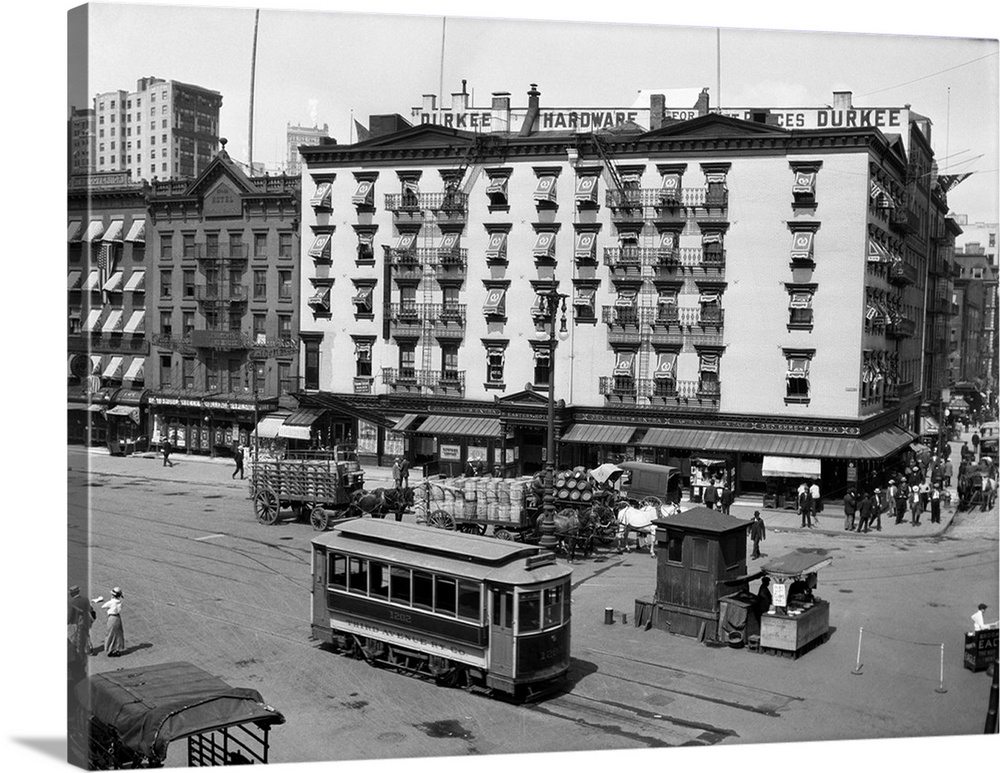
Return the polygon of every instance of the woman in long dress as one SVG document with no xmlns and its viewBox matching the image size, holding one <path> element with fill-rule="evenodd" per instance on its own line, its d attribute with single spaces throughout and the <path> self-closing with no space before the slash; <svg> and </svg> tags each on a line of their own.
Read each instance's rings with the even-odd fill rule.
<svg viewBox="0 0 1000 773">
<path fill-rule="evenodd" d="M 121 614 L 123 599 L 121 588 L 115 587 L 111 593 L 111 598 L 102 605 L 103 609 L 107 610 L 107 633 L 105 641 L 105 652 L 108 657 L 116 657 L 122 654 L 125 644 Z"/>
</svg>

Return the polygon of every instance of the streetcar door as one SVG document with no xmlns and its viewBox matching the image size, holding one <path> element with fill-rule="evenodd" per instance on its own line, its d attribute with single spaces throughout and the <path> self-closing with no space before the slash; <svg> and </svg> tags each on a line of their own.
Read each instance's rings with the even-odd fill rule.
<svg viewBox="0 0 1000 773">
<path fill-rule="evenodd" d="M 514 594 L 512 589 L 492 587 L 490 591 L 490 671 L 499 676 L 513 677 L 513 644 Z"/>
</svg>

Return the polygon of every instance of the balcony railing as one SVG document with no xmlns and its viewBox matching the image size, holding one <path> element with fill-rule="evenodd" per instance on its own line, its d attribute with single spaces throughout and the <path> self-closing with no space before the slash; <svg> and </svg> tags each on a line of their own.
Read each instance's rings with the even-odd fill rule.
<svg viewBox="0 0 1000 773">
<path fill-rule="evenodd" d="M 614 211 L 619 210 L 638 210 L 650 208 L 665 208 L 678 207 L 687 209 L 707 207 L 707 188 L 683 188 L 679 194 L 668 194 L 661 188 L 635 188 L 622 191 L 610 190 L 606 192 L 606 205 Z M 717 203 L 710 206 L 719 206 Z"/>
<path fill-rule="evenodd" d="M 429 389 L 446 394 L 464 394 L 465 386 L 465 371 L 408 369 L 404 368 L 382 368 L 382 382 L 393 391 L 416 391 L 422 389 Z"/>
<path fill-rule="evenodd" d="M 200 302 L 213 303 L 245 303 L 248 299 L 248 294 L 247 287 L 242 285 L 220 285 L 216 286 L 210 285 L 205 286 L 199 285 L 194 287 L 195 293 L 195 299 Z"/>
<path fill-rule="evenodd" d="M 894 338 L 912 338 L 916 333 L 916 321 L 906 318 L 900 318 L 886 326 L 886 334 Z"/>
<path fill-rule="evenodd" d="M 610 327 L 636 327 L 648 325 L 659 326 L 677 326 L 685 328 L 722 328 L 724 324 L 724 309 L 712 309 L 663 305 L 654 307 L 602 306 L 602 321 Z"/>
<path fill-rule="evenodd" d="M 900 260 L 895 262 L 890 266 L 888 274 L 888 280 L 893 283 L 902 286 L 916 284 L 917 273 L 915 268 L 904 261 Z"/>
<path fill-rule="evenodd" d="M 390 305 L 390 323 L 404 325 L 419 325 L 426 321 L 438 325 L 455 325 L 464 327 L 466 320 L 466 306 L 462 304 L 403 304 L 395 303 Z"/>
<path fill-rule="evenodd" d="M 420 212 L 428 210 L 442 212 L 446 214 L 456 213 L 466 213 L 468 208 L 468 195 L 459 191 L 453 192 L 424 193 L 414 194 L 385 194 L 385 208 L 395 214 Z"/>
<path fill-rule="evenodd" d="M 467 249 L 461 248 L 446 252 L 441 250 L 430 248 L 421 248 L 402 252 L 394 250 L 389 250 L 389 258 L 394 271 L 397 278 L 418 278 L 422 276 L 425 266 L 430 267 L 436 279 L 457 278 L 464 277 L 467 267 L 468 253 Z"/>
<path fill-rule="evenodd" d="M 714 381 L 661 379 L 651 378 L 637 379 L 626 376 L 600 376 L 599 381 L 599 393 L 614 402 L 633 402 L 645 404 L 652 404 L 674 402 L 687 402 L 690 406 L 690 401 L 709 400 L 716 403 L 721 394 L 721 382 Z"/>
</svg>

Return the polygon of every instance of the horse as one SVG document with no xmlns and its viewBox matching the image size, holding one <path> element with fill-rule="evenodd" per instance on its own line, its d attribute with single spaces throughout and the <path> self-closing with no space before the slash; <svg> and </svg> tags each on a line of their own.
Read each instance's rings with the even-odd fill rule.
<svg viewBox="0 0 1000 773">
<path fill-rule="evenodd" d="M 555 528 L 554 534 L 558 545 L 564 552 L 568 552 L 570 561 L 575 560 L 576 547 L 579 542 L 583 549 L 584 558 L 588 557 L 592 551 L 593 539 L 593 523 L 587 516 L 572 509 L 567 508 L 553 514 L 553 520 Z M 536 535 L 541 536 L 544 513 L 539 513 L 535 522 Z"/>
<path fill-rule="evenodd" d="M 630 552 L 628 545 L 628 539 L 630 532 L 635 531 L 637 535 L 635 548 L 640 549 L 644 538 L 648 540 L 650 556 L 655 556 L 655 539 L 656 527 L 653 521 L 658 518 L 671 516 L 679 511 L 679 507 L 672 502 L 665 505 L 651 502 L 640 507 L 636 507 L 626 501 L 620 503 L 615 514 L 618 525 L 618 551 Z"/>
<path fill-rule="evenodd" d="M 371 491 L 360 491 L 355 493 L 352 503 L 356 507 L 373 518 L 385 518 L 388 513 L 393 513 L 397 522 L 401 521 L 403 515 L 414 503 L 414 491 L 411 487 L 404 488 L 378 488 Z"/>
</svg>

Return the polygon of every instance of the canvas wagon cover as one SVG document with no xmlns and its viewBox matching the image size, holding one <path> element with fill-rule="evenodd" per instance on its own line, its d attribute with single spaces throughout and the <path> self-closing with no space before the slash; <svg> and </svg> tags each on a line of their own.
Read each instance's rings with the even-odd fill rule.
<svg viewBox="0 0 1000 773">
<path fill-rule="evenodd" d="M 796 551 L 777 558 L 760 567 L 764 574 L 787 577 L 792 577 L 815 572 L 832 564 L 832 558 L 813 552 Z"/>
<path fill-rule="evenodd" d="M 148 757 L 163 759 L 169 742 L 194 734 L 253 721 L 266 726 L 284 723 L 285 717 L 265 703 L 256 689 L 232 687 L 221 679 L 189 663 L 177 662 L 93 675 L 78 685 L 76 695 L 96 720 L 115 729 L 126 746 Z"/>
</svg>

